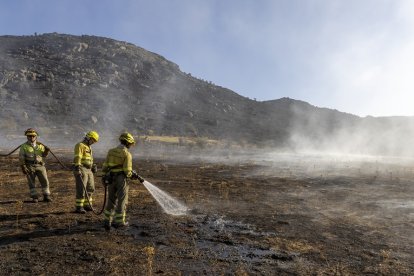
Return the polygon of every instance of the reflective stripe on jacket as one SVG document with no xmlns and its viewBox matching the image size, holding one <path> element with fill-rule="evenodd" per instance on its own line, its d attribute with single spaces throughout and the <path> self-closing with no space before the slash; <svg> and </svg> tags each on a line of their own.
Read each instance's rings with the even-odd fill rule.
<svg viewBox="0 0 414 276">
<path fill-rule="evenodd" d="M 32 164 L 44 162 L 42 157 L 45 151 L 45 147 L 42 144 L 36 143 L 36 146 L 34 148 L 30 142 L 26 142 L 20 146 L 19 157 L 20 166 L 21 165 L 28 164 Z"/>
<path fill-rule="evenodd" d="M 93 163 L 92 151 L 91 147 L 83 142 L 79 142 L 81 143 L 76 144 L 74 150 L 74 160 L 73 162 L 75 166 L 79 166 L 82 165 L 90 169 Z"/>
<path fill-rule="evenodd" d="M 111 149 L 110 149 L 107 155 L 106 160 L 103 165 L 103 172 L 124 172 L 126 176 L 127 177 L 131 177 L 132 173 L 132 157 L 130 153 L 127 148 L 122 145 L 119 146 L 115 148 Z"/>
</svg>

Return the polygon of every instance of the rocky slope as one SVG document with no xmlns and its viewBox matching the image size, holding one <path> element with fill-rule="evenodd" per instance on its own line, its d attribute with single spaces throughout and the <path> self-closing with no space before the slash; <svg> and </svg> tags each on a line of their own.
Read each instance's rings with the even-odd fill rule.
<svg viewBox="0 0 414 276">
<path fill-rule="evenodd" d="M 373 140 L 384 134 L 384 129 L 392 131 L 392 135 L 412 135 L 413 118 L 363 118 L 333 110 L 315 107 L 307 103 L 286 98 L 272 101 L 258 102 L 241 96 L 230 90 L 196 78 L 181 71 L 177 65 L 156 54 L 131 44 L 106 38 L 91 36 L 74 36 L 53 33 L 34 36 L 0 36 L 0 131 L 2 136 L 19 135 L 27 127 L 37 127 L 44 136 L 63 136 L 67 140 L 76 139 L 89 129 L 95 129 L 108 136 L 126 129 L 135 134 L 148 134 L 205 137 L 262 145 L 279 146 L 328 147 L 333 138 L 347 141 L 354 140 L 356 133 L 361 134 L 352 147 L 356 147 Z M 380 143 L 373 148 L 389 151 L 390 141 Z"/>
</svg>

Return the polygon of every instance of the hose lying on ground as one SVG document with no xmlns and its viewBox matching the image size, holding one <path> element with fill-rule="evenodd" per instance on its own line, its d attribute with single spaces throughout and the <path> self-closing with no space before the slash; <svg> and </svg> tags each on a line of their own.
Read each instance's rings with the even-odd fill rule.
<svg viewBox="0 0 414 276">
<path fill-rule="evenodd" d="M 85 193 L 88 204 L 94 214 L 99 215 L 103 213 L 106 204 L 107 194 L 107 186 L 104 186 L 104 201 L 101 210 L 98 212 L 96 212 L 91 203 L 89 197 L 90 199 L 90 197 L 86 189 L 85 185 L 81 185 L 83 186 L 84 193 Z"/>
</svg>

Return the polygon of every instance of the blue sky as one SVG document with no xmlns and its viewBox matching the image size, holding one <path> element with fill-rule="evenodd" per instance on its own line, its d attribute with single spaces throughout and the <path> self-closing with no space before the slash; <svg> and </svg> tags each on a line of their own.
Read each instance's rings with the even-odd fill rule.
<svg viewBox="0 0 414 276">
<path fill-rule="evenodd" d="M 179 65 L 182 70 L 198 77 L 228 88 L 244 96 L 262 101 L 288 97 L 305 101 L 317 106 L 332 108 L 362 116 L 414 115 L 414 1 L 408 0 L 146 0 L 0 0 L 0 35 L 23 35 L 54 32 L 60 33 L 97 35 L 127 41 L 163 56 Z"/>
</svg>

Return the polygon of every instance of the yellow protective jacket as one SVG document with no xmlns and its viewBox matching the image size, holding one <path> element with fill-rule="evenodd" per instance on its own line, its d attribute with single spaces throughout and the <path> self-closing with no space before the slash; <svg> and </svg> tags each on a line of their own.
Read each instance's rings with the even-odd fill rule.
<svg viewBox="0 0 414 276">
<path fill-rule="evenodd" d="M 111 172 L 124 172 L 127 178 L 131 177 L 132 173 L 132 157 L 130 153 L 126 147 L 122 145 L 119 146 L 115 148 L 111 149 L 110 149 L 107 155 L 106 160 L 103 165 L 103 171 L 104 173 Z"/>
<path fill-rule="evenodd" d="M 43 164 L 43 157 L 47 156 L 46 152 L 44 145 L 40 143 L 36 143 L 35 147 L 34 148 L 30 142 L 26 142 L 20 146 L 19 157 L 19 159 L 20 165 L 31 164 Z"/>
<path fill-rule="evenodd" d="M 90 169 L 92 167 L 93 163 L 93 158 L 92 151 L 91 147 L 83 142 L 79 142 L 81 143 L 76 144 L 74 150 L 74 166 L 83 166 Z"/>
</svg>

